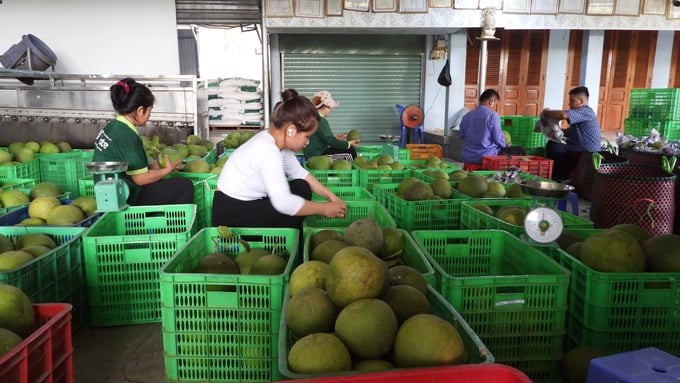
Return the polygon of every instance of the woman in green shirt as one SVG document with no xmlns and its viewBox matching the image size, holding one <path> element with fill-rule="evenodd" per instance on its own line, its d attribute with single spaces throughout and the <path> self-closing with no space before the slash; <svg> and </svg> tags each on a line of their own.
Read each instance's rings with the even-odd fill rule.
<svg viewBox="0 0 680 383">
<path fill-rule="evenodd" d="M 318 92 L 312 97 L 311 102 L 316 108 L 320 116 L 319 125 L 316 133 L 311 136 L 309 144 L 303 151 L 306 159 L 316 156 L 347 153 L 351 155 L 353 159 L 357 156 L 355 148 L 360 142 L 357 140 L 346 140 L 344 134 L 333 135 L 329 124 L 326 118 L 339 103 L 334 100 L 328 91 L 323 90 Z"/>
</svg>

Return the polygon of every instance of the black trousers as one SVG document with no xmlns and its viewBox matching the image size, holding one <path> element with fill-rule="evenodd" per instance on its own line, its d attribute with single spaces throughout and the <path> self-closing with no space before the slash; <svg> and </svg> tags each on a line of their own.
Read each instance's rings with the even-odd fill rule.
<svg viewBox="0 0 680 383">
<path fill-rule="evenodd" d="M 578 157 L 582 151 L 578 146 L 571 144 L 559 144 L 553 141 L 549 141 L 546 145 L 546 157 L 553 160 L 553 173 L 552 178 L 557 181 L 561 181 L 569 178 L 571 171 L 576 168 L 578 161 Z"/>
<path fill-rule="evenodd" d="M 233 198 L 219 191 L 215 191 L 213 200 L 212 215 L 212 226 L 247 227 L 284 227 L 302 230 L 302 224 L 305 216 L 291 216 L 278 212 L 273 206 L 269 198 L 264 198 L 252 201 L 244 201 Z M 306 180 L 300 179 L 296 179 L 289 182 L 291 192 L 307 200 L 311 200 L 312 193 L 310 185 Z"/>
<path fill-rule="evenodd" d="M 192 180 L 182 177 L 175 177 L 160 180 L 156 182 L 147 185 L 141 186 L 139 193 L 136 200 L 133 205 L 138 206 L 153 205 L 176 204 L 191 204 L 194 200 L 194 188 Z"/>
</svg>

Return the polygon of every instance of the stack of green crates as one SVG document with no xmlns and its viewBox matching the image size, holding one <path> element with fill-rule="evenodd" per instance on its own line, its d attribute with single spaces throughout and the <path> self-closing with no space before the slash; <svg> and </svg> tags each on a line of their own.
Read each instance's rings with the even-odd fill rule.
<svg viewBox="0 0 680 383">
<path fill-rule="evenodd" d="M 661 136 L 669 140 L 680 140 L 680 88 L 659 88 L 655 89 L 631 89 L 630 93 L 628 118 L 624 121 L 624 133 L 637 137 L 648 136 L 652 129 L 656 129 Z"/>
<path fill-rule="evenodd" d="M 33 179 L 37 182 L 41 181 L 40 180 L 40 166 L 39 161 L 37 158 L 30 161 L 9 166 L 0 166 L 0 178 L 25 179 Z"/>
<path fill-rule="evenodd" d="M 178 204 L 176 205 L 134 206 L 119 212 L 108 212 L 101 216 L 83 235 L 83 243 L 90 307 L 90 324 L 94 326 L 107 326 L 159 322 L 161 318 L 161 311 L 159 281 L 159 272 L 162 266 L 183 246 L 195 231 L 196 204 Z"/>
<path fill-rule="evenodd" d="M 284 284 L 288 279 L 298 259 L 298 243 L 299 233 L 296 229 L 252 228 L 229 228 L 235 236 L 223 239 L 216 228 L 204 228 L 193 237 L 161 268 L 160 275 L 164 358 L 166 375 L 169 382 L 216 382 L 275 381 L 280 379 L 277 363 L 278 357 L 278 337 L 280 322 L 282 316 Z M 210 253 L 219 252 L 233 258 L 244 249 L 238 238 L 246 240 L 253 248 L 264 248 L 286 259 L 287 263 L 283 273 L 276 275 L 206 274 L 192 272 L 202 257 Z"/>
<path fill-rule="evenodd" d="M 63 191 L 70 192 L 72 198 L 80 197 L 79 180 L 91 174 L 84 165 L 92 160 L 92 151 L 74 151 L 72 152 L 64 153 L 44 154 L 39 157 L 40 180 L 43 182 L 51 182 L 60 186 Z"/>
<path fill-rule="evenodd" d="M 523 146 L 528 153 L 532 153 L 537 150 L 542 149 L 546 146 L 547 139 L 543 133 L 534 131 L 534 127 L 539 118 L 536 116 L 523 116 L 510 115 L 506 116 L 501 116 L 501 129 L 510 133 L 512 146 Z"/>
<path fill-rule="evenodd" d="M 434 267 L 438 283 L 437 288 L 444 298 L 460 312 L 493 354 L 497 362 L 510 365 L 523 371 L 537 383 L 552 383 L 558 380 L 563 350 L 569 281 L 569 272 L 542 252 L 528 245 L 509 233 L 499 230 L 418 230 L 411 233 Z"/>
</svg>

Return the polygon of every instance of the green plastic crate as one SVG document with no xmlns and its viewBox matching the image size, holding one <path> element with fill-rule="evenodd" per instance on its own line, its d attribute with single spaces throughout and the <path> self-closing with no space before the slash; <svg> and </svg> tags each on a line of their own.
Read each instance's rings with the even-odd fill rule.
<svg viewBox="0 0 680 383">
<path fill-rule="evenodd" d="M 40 166 L 38 158 L 24 163 L 20 163 L 12 166 L 0 166 L 0 178 L 27 179 L 33 179 L 37 181 L 35 182 L 40 182 Z"/>
<path fill-rule="evenodd" d="M 314 170 L 304 167 L 322 184 L 327 187 L 348 187 L 359 186 L 358 169 L 344 170 Z"/>
<path fill-rule="evenodd" d="M 536 123 L 540 118 L 536 116 L 501 116 L 501 129 L 509 132 L 511 136 L 512 146 L 521 146 L 525 148 L 537 148 L 546 146 L 547 139 L 543 133 L 539 132 L 534 132 L 534 127 Z"/>
<path fill-rule="evenodd" d="M 639 138 L 649 135 L 652 129 L 656 129 L 661 136 L 672 141 L 680 140 L 680 120 L 659 120 L 636 118 L 626 118 L 624 121 L 624 133 Z"/>
<path fill-rule="evenodd" d="M 499 362 L 523 360 L 556 360 L 562 358 L 562 343 L 565 332 L 569 272 L 552 259 L 506 232 L 498 230 L 419 230 L 411 233 L 434 267 L 438 282 L 438 289 L 448 302 L 457 308 L 475 330 Z"/>
<path fill-rule="evenodd" d="M 390 170 L 368 169 L 358 168 L 359 186 L 366 188 L 372 193 L 374 184 L 398 183 L 411 175 L 411 169 L 407 168 L 398 170 Z"/>
<path fill-rule="evenodd" d="M 298 257 L 298 231 L 294 229 L 252 228 L 230 228 L 233 233 L 248 241 L 253 247 L 271 249 L 288 260 L 284 273 L 276 275 L 203 274 L 190 272 L 204 255 L 216 251 L 214 239 L 219 243 L 218 251 L 233 258 L 244 249 L 236 238 L 220 238 L 216 228 L 204 228 L 192 237 L 161 269 L 160 280 L 162 311 L 164 356 L 166 375 L 169 382 L 213 382 L 274 381 L 280 378 L 277 367 L 278 353 L 278 334 L 283 303 L 284 282 L 290 274 Z"/>
<path fill-rule="evenodd" d="M 36 185 L 36 179 L 18 179 L 6 178 L 4 179 L 0 179 L 0 186 L 1 184 L 0 190 L 5 191 L 5 190 L 24 189 L 30 189 Z"/>
<path fill-rule="evenodd" d="M 373 192 L 377 199 L 387 210 L 394 219 L 398 227 L 409 231 L 421 229 L 456 229 L 460 228 L 461 206 L 462 201 L 469 198 L 455 190 L 451 198 L 447 199 L 408 201 L 396 195 L 398 184 L 378 184 L 374 186 Z"/>
<path fill-rule="evenodd" d="M 680 120 L 680 88 L 663 88 L 649 89 L 641 88 L 630 90 L 628 117 L 642 119 L 667 120 Z"/>
<path fill-rule="evenodd" d="M 166 261 L 171 258 L 194 233 L 196 209 L 194 204 L 176 205 L 134 206 L 119 212 L 107 212 L 83 234 L 83 245 L 91 313 L 90 324 L 94 326 L 104 326 L 159 322 L 161 317 L 159 282 L 159 271 Z"/>
<path fill-rule="evenodd" d="M 382 153 L 382 145 L 362 145 L 356 148 L 357 155 L 361 157 L 365 157 L 369 160 L 378 159 Z"/>
<path fill-rule="evenodd" d="M 357 186 L 350 187 L 327 187 L 331 191 L 343 201 L 358 200 L 375 200 L 375 196 L 372 194 L 365 188 Z M 312 196 L 312 201 L 324 201 L 326 200 L 315 192 Z"/>
<path fill-rule="evenodd" d="M 303 227 L 305 230 L 309 228 L 330 227 L 347 227 L 356 220 L 367 218 L 372 218 L 382 227 L 397 227 L 393 218 L 385 208 L 378 201 L 367 201 L 357 200 L 355 201 L 345 201 L 347 208 L 347 213 L 345 217 L 339 218 L 328 218 L 322 215 L 311 215 L 306 217 L 303 222 Z"/>
<path fill-rule="evenodd" d="M 217 188 L 217 177 L 216 177 L 206 180 L 203 186 L 204 198 L 206 208 L 205 209 L 205 213 L 206 227 L 212 227 L 212 211 L 214 195 L 215 191 Z"/>
<path fill-rule="evenodd" d="M 455 326 L 460 334 L 468 354 L 467 364 L 492 363 L 495 361 L 492 353 L 479 338 L 473 329 L 459 312 L 440 295 L 431 285 L 428 289 L 427 297 L 431 307 L 432 313 L 446 320 Z M 348 371 L 343 373 L 323 374 L 303 374 L 294 372 L 289 369 L 287 357 L 288 352 L 298 338 L 288 329 L 284 316 L 282 314 L 281 319 L 279 338 L 278 366 L 282 376 L 289 379 L 299 379 L 319 377 L 326 375 L 332 375 L 337 377 L 337 382 L 343 381 L 352 382 L 351 375 L 361 373 L 356 371 Z M 286 288 L 286 298 L 284 302 L 284 306 L 289 301 L 288 292 Z M 401 369 L 392 370 L 397 374 Z M 345 379 L 341 378 L 345 375 Z"/>
<path fill-rule="evenodd" d="M 429 285 L 436 286 L 436 280 L 434 270 L 420 248 L 417 245 L 408 231 L 402 229 L 398 229 L 403 233 L 405 242 L 404 252 L 401 257 L 403 264 L 414 268 L 422 273 Z M 311 239 L 313 235 L 325 229 L 308 229 L 304 234 L 303 261 L 306 262 L 310 260 L 311 250 Z M 344 228 L 338 228 L 334 230 L 344 233 Z"/>
<path fill-rule="evenodd" d="M 490 215 L 475 208 L 474 204 L 484 204 L 490 207 L 495 211 L 500 207 L 509 206 L 514 206 L 522 208 L 526 211 L 536 205 L 531 199 L 485 199 L 481 201 L 477 200 L 469 200 L 461 202 L 461 228 L 470 230 L 475 229 L 492 229 L 505 230 L 518 237 L 524 234 L 524 228 L 523 224 L 515 225 Z M 593 223 L 583 218 L 562 211 L 556 210 L 563 222 L 564 228 L 569 229 L 593 229 Z"/>
<path fill-rule="evenodd" d="M 193 203 L 197 206 L 196 215 L 196 221 L 197 229 L 200 229 L 204 227 L 208 227 L 212 225 L 211 216 L 207 211 L 208 209 L 212 209 L 212 199 L 208 207 L 205 190 L 205 184 L 208 180 L 217 179 L 217 174 L 203 173 L 175 172 L 168 175 L 168 178 L 177 177 L 183 177 L 191 180 L 194 186 L 194 196 Z"/>
<path fill-rule="evenodd" d="M 79 196 L 78 180 L 91 173 L 85 167 L 86 163 L 91 161 L 92 152 L 75 152 L 48 154 L 41 155 L 38 159 L 40 172 L 40 180 L 43 182 L 52 182 L 60 186 L 62 190 L 70 192 L 72 197 L 74 198 Z"/>
</svg>

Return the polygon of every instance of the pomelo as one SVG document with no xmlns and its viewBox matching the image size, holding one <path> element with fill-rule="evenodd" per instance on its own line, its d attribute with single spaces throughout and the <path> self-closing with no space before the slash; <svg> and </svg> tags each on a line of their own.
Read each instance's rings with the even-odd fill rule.
<svg viewBox="0 0 680 383">
<path fill-rule="evenodd" d="M 316 287 L 325 290 L 326 280 L 328 272 L 328 264 L 320 261 L 313 260 L 309 260 L 296 267 L 291 274 L 289 284 L 289 291 L 292 297 L 293 296 L 303 289 L 309 287 Z"/>
<path fill-rule="evenodd" d="M 357 246 L 350 246 L 342 249 L 335 254 L 329 265 L 329 271 L 326 282 L 326 289 L 332 301 L 340 306 L 345 306 L 356 300 L 367 298 L 373 298 L 381 296 L 386 287 L 387 279 L 387 267 L 383 261 L 365 248 Z"/>
<path fill-rule="evenodd" d="M 328 297 L 327 292 L 315 287 L 308 287 L 301 290 L 296 294 L 291 297 L 285 306 L 283 312 L 288 328 L 296 335 L 300 337 L 319 332 L 332 332 L 337 314 L 335 305 Z"/>
<path fill-rule="evenodd" d="M 22 337 L 28 336 L 35 328 L 36 323 L 31 300 L 23 291 L 12 285 L 0 284 L 0 328 L 4 328 L 9 330 Z"/>
<path fill-rule="evenodd" d="M 350 354 L 346 347 L 335 335 L 327 333 L 314 333 L 306 336 L 298 340 L 290 349 L 288 356 L 288 363 L 290 370 L 298 373 L 309 374 L 317 374 L 337 372 L 350 370 L 352 366 Z"/>
<path fill-rule="evenodd" d="M 391 351 L 393 346 L 398 327 L 398 321 L 392 309 L 385 301 L 378 299 L 361 299 L 346 305 L 338 315 L 335 324 L 335 335 L 344 343 L 353 357 L 360 359 L 374 359 L 382 357 Z"/>
<path fill-rule="evenodd" d="M 431 314 L 417 314 L 406 320 L 399 329 L 394 343 L 394 354 L 397 367 L 403 368 L 448 365 L 464 363 L 466 354 L 463 341 L 457 329 L 450 323 L 443 319 Z"/>
</svg>

